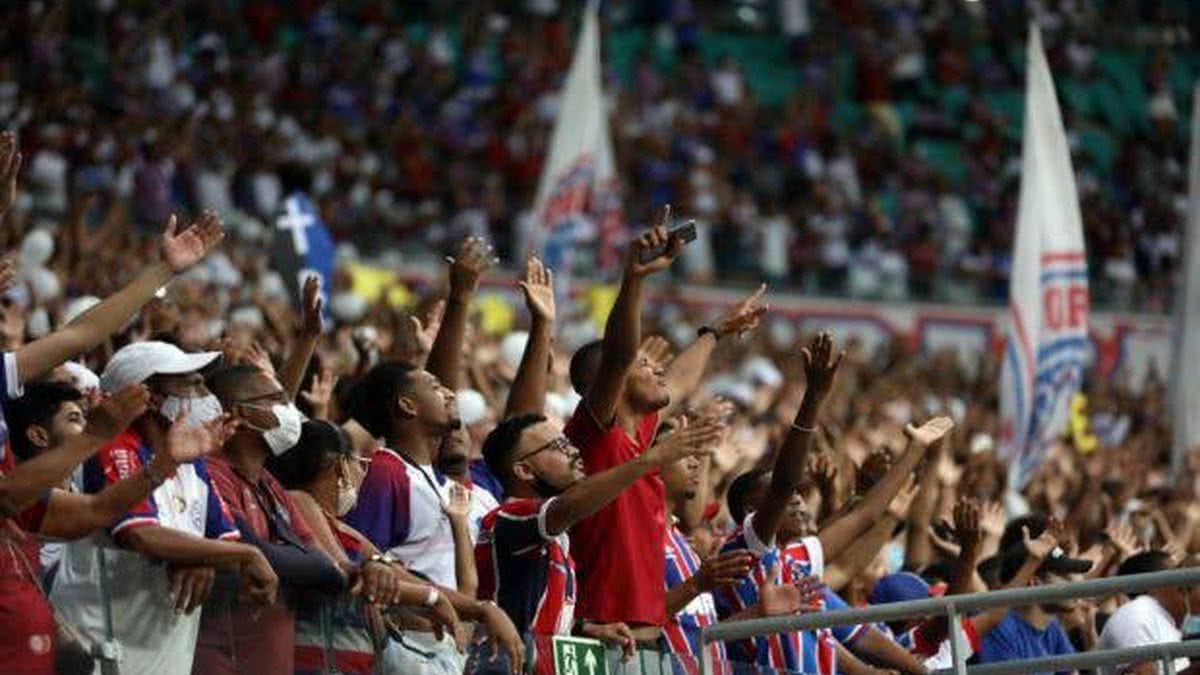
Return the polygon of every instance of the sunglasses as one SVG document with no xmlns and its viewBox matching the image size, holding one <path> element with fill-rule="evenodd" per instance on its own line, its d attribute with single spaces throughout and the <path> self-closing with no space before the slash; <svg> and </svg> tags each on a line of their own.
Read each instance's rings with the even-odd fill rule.
<svg viewBox="0 0 1200 675">
<path fill-rule="evenodd" d="M 569 458 L 573 456 L 570 450 L 571 442 L 564 436 L 559 436 L 520 457 L 514 459 L 514 463 L 526 460 L 531 457 L 547 450 L 552 450 L 561 453 Z"/>
</svg>

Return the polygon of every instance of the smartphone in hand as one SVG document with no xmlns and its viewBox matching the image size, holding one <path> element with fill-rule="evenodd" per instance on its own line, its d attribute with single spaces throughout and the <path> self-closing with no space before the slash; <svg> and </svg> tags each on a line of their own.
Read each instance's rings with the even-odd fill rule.
<svg viewBox="0 0 1200 675">
<path fill-rule="evenodd" d="M 640 262 L 644 264 L 649 262 L 665 254 L 670 243 L 678 240 L 685 244 L 692 242 L 697 238 L 695 220 L 690 220 L 681 226 L 672 230 L 668 234 L 668 243 L 662 246 L 657 247 L 644 251 L 640 257 Z"/>
</svg>

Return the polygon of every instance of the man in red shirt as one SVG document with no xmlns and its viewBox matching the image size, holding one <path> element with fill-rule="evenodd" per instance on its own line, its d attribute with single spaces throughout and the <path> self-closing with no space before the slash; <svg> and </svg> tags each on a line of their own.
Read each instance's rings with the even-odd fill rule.
<svg viewBox="0 0 1200 675">
<path fill-rule="evenodd" d="M 295 445 L 301 435 L 302 417 L 274 377 L 254 366 L 242 365 L 224 369 L 209 376 L 209 386 L 226 410 L 241 422 L 238 430 L 219 453 L 209 457 L 207 464 L 212 484 L 229 508 L 244 541 L 260 548 L 284 585 L 336 593 L 346 589 L 347 580 L 328 554 L 317 547 L 313 531 L 281 483 L 264 468 L 268 457 L 284 453 Z M 259 613 L 235 606 L 224 611 L 205 608 L 192 672 L 207 675 L 225 673 L 290 673 L 294 671 L 295 637 L 293 612 L 283 598 Z"/>
<path fill-rule="evenodd" d="M 581 453 L 585 472 L 590 476 L 637 458 L 653 441 L 661 415 L 695 388 L 719 337 L 751 330 L 766 309 L 760 303 L 763 287 L 713 327 L 702 328 L 698 339 L 665 370 L 648 356 L 639 356 L 641 297 L 645 277 L 668 268 L 684 243 L 668 234 L 666 227 L 671 211 L 666 206 L 658 224 L 633 242 L 628 251 L 622 284 L 606 326 L 603 342 L 586 345 L 572 357 L 570 372 L 573 387 L 584 397 L 564 432 Z M 580 580 L 579 617 L 600 623 L 629 623 L 639 641 L 655 642 L 666 619 L 665 590 L 662 577 L 665 561 L 666 518 L 664 485 L 657 471 L 644 475 L 606 507 L 574 527 L 572 535 Z M 611 592 L 619 586 L 624 592 Z M 663 252 L 648 260 L 657 251 Z"/>
</svg>

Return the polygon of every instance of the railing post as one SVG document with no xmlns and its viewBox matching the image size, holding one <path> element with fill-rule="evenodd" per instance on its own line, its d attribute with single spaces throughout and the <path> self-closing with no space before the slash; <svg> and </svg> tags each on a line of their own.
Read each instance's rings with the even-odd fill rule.
<svg viewBox="0 0 1200 675">
<path fill-rule="evenodd" d="M 1170 656 L 1163 658 L 1163 665 L 1162 672 L 1165 675 L 1176 675 L 1175 659 Z"/>
<path fill-rule="evenodd" d="M 707 637 L 702 627 L 700 633 L 698 662 L 699 660 L 699 675 L 709 675 L 709 669 L 707 653 Z M 672 663 L 672 672 L 674 672 L 674 666 Z"/>
<path fill-rule="evenodd" d="M 947 605 L 948 630 L 950 638 L 953 663 L 953 671 L 955 675 L 967 675 L 966 665 L 968 647 L 964 638 L 961 622 L 960 615 L 953 603 Z"/>
</svg>

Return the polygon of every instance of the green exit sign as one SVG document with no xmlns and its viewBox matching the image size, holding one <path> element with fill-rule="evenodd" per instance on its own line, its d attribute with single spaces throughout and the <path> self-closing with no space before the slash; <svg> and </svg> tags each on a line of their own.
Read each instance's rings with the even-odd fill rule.
<svg viewBox="0 0 1200 675">
<path fill-rule="evenodd" d="M 555 675 L 608 675 L 607 662 L 605 656 L 605 649 L 602 643 L 596 640 L 562 636 L 554 636 L 553 641 L 553 648 L 555 671 Z"/>
</svg>

